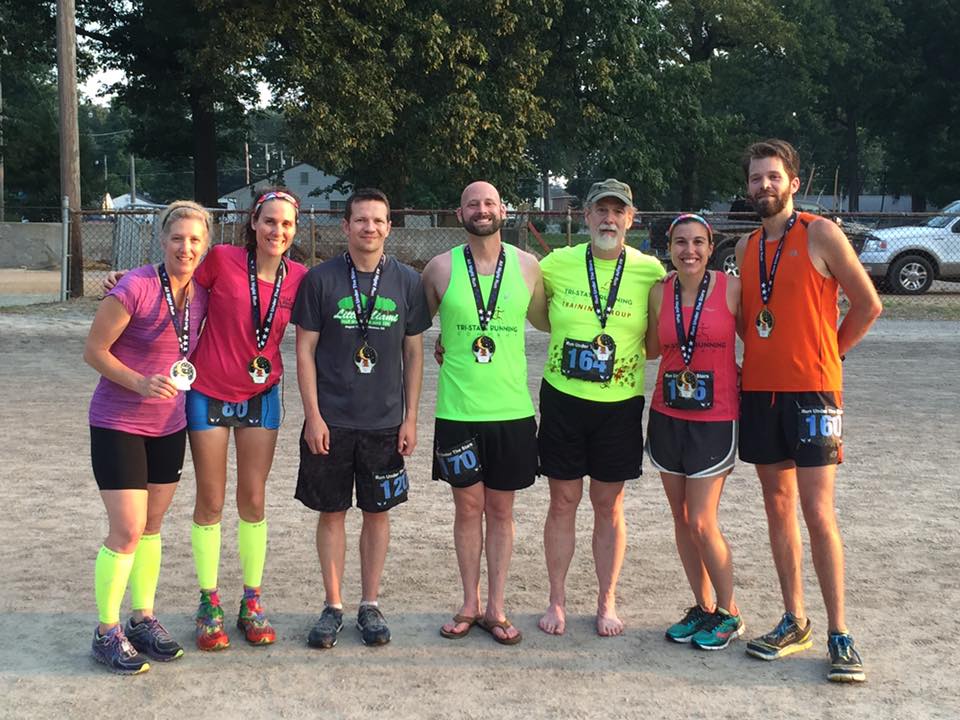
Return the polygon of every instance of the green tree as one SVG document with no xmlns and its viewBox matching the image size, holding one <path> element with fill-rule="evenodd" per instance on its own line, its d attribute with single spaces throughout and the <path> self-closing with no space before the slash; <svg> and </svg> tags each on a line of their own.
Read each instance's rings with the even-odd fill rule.
<svg viewBox="0 0 960 720">
<path fill-rule="evenodd" d="M 439 2 L 391 0 L 373 5 L 339 0 L 308 0 L 297 4 L 294 13 L 277 12 L 283 23 L 269 66 L 270 81 L 279 92 L 298 154 L 353 185 L 377 185 L 386 191 L 397 206 L 412 204 L 454 204 L 464 183 L 481 177 L 497 184 L 507 199 L 516 200 L 522 179 L 536 173 L 526 149 L 531 137 L 542 136 L 552 120 L 536 90 L 548 58 L 536 44 L 540 30 L 551 27 L 554 0 L 506 0 L 490 5 L 454 0 Z"/>
<path fill-rule="evenodd" d="M 96 43 L 99 60 L 106 66 L 121 69 L 127 78 L 115 88 L 120 102 L 131 110 L 130 148 L 137 156 L 192 164 L 194 175 L 193 196 L 200 202 L 213 206 L 218 198 L 217 163 L 221 145 L 242 143 L 246 107 L 256 103 L 257 60 L 270 36 L 272 7 L 263 2 L 240 5 L 219 0 L 144 0 L 134 3 L 118 0 L 97 3 L 90 0 L 80 7 L 85 26 L 79 32 Z"/>
</svg>

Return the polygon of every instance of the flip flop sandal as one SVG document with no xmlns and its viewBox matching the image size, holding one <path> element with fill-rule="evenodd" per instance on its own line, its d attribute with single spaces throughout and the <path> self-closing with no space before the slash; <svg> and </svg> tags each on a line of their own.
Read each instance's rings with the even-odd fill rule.
<svg viewBox="0 0 960 720">
<path fill-rule="evenodd" d="M 501 637 L 494 632 L 494 628 L 500 628 L 505 631 L 513 626 L 509 620 L 499 621 L 491 621 L 481 617 L 476 620 L 477 626 L 491 635 L 496 642 L 503 645 L 515 645 L 520 643 L 522 639 L 522 633 L 518 630 L 517 636 L 511 637 Z"/>
<path fill-rule="evenodd" d="M 442 625 L 440 629 L 440 634 L 447 639 L 461 639 L 467 636 L 470 632 L 473 626 L 477 624 L 482 616 L 468 616 L 457 614 L 452 617 L 455 624 L 467 624 L 467 627 L 461 631 L 448 631 Z"/>
</svg>

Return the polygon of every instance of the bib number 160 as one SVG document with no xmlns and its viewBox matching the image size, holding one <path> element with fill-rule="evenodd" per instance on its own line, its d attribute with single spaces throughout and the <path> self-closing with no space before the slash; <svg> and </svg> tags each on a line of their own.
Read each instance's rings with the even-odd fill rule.
<svg viewBox="0 0 960 720">
<path fill-rule="evenodd" d="M 801 442 L 822 445 L 834 445 L 842 440 L 842 409 L 829 407 L 800 408 L 799 427 Z"/>
</svg>

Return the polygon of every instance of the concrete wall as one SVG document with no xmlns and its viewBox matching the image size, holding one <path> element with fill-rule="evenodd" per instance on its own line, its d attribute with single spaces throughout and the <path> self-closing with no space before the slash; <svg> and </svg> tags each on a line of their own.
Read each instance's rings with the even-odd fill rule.
<svg viewBox="0 0 960 720">
<path fill-rule="evenodd" d="M 46 269 L 59 268 L 62 242 L 61 223 L 0 223 L 0 267 L 7 268 Z"/>
</svg>

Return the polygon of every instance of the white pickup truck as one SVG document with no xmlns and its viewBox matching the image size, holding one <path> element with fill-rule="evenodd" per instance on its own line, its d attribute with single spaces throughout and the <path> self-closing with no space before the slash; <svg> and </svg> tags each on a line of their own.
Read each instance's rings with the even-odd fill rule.
<svg viewBox="0 0 960 720">
<path fill-rule="evenodd" d="M 960 199 L 944 207 L 940 214 L 930 218 L 919 226 L 903 226 L 872 230 L 867 236 L 859 257 L 867 273 L 881 289 L 900 294 L 921 294 L 926 292 L 935 280 L 960 282 Z"/>
</svg>

